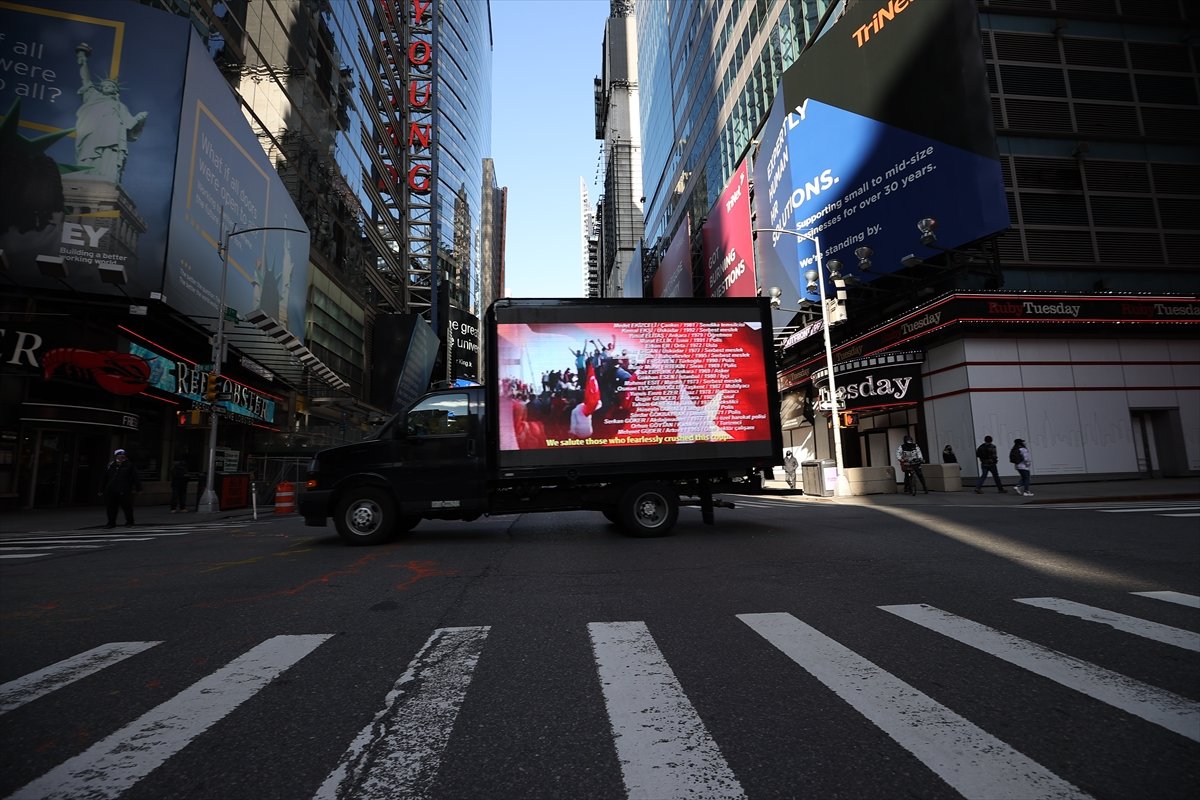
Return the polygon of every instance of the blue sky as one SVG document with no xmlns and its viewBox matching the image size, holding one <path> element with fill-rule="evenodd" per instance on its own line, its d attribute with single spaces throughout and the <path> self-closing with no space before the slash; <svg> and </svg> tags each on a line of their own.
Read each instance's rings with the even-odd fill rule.
<svg viewBox="0 0 1200 800">
<path fill-rule="evenodd" d="M 514 297 L 579 297 L 583 295 L 579 191 L 579 179 L 583 177 L 593 206 L 597 198 L 596 174 L 601 144 L 594 136 L 593 80 L 601 72 L 601 47 L 609 6 L 608 0 L 491 0 L 493 35 L 493 101 L 492 152 L 499 184 L 508 188 L 506 267 L 507 295 Z"/>
</svg>

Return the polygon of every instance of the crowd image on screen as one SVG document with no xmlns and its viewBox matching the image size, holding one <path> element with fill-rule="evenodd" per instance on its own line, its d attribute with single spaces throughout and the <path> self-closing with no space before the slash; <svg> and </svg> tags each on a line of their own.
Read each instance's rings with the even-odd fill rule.
<svg viewBox="0 0 1200 800">
<path fill-rule="evenodd" d="M 545 448 L 547 438 L 562 441 L 601 436 L 610 437 L 633 410 L 633 389 L 639 367 L 645 363 L 624 349 L 618 350 L 616 340 L 606 343 L 596 339 L 586 339 L 578 350 L 570 347 L 563 358 L 563 368 L 542 371 L 539 386 L 515 377 L 502 377 L 500 391 L 503 401 L 511 407 L 517 446 L 521 449 Z"/>
</svg>

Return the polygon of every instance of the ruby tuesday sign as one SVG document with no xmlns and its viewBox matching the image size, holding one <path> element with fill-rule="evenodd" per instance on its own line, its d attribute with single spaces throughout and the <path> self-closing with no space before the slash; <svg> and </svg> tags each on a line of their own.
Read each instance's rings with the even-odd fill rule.
<svg viewBox="0 0 1200 800">
<path fill-rule="evenodd" d="M 839 409 L 848 410 L 914 403 L 922 399 L 920 371 L 923 360 L 921 353 L 896 353 L 883 356 L 855 360 L 837 365 L 835 374 Z M 827 410 L 831 407 L 828 377 L 828 371 L 823 369 L 813 373 L 813 381 L 818 393 L 818 409 Z"/>
</svg>

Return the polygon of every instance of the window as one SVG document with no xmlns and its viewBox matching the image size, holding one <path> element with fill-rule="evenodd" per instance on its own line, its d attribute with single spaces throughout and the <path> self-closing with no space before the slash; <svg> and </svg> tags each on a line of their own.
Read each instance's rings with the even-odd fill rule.
<svg viewBox="0 0 1200 800">
<path fill-rule="evenodd" d="M 462 436 L 469 433 L 469 397 L 464 393 L 443 395 L 427 398 L 412 408 L 407 416 L 407 431 L 409 436 L 446 436 L 451 435 Z"/>
</svg>

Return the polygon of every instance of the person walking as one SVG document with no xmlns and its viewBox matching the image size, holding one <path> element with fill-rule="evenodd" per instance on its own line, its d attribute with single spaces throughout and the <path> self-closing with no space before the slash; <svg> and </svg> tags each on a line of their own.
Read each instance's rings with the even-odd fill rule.
<svg viewBox="0 0 1200 800">
<path fill-rule="evenodd" d="M 1017 493 L 1024 496 L 1034 496 L 1030 489 L 1032 462 L 1031 454 L 1023 439 L 1017 438 L 1013 443 L 1009 458 L 1022 478 L 1015 488 Z"/>
<path fill-rule="evenodd" d="M 783 465 L 786 481 L 789 488 L 794 490 L 796 486 L 796 471 L 798 467 L 798 461 L 789 449 L 785 454 Z"/>
<path fill-rule="evenodd" d="M 982 494 L 982 487 L 990 470 L 994 479 L 996 487 L 999 493 L 1007 493 L 998 474 L 998 452 L 991 436 L 987 435 L 982 443 L 976 448 L 976 456 L 979 461 L 980 467 L 979 476 L 974 491 Z"/>
<path fill-rule="evenodd" d="M 188 471 L 185 457 L 180 457 L 174 462 L 171 475 L 171 513 L 180 513 L 188 511 L 186 496 L 186 492 L 188 481 Z"/>
<path fill-rule="evenodd" d="M 900 464 L 905 476 L 904 485 L 904 491 L 915 496 L 916 490 L 913 479 L 914 474 L 919 479 L 925 494 L 930 493 L 923 475 L 922 468 L 924 461 L 923 454 L 920 448 L 909 435 L 905 435 L 902 444 L 897 448 L 896 459 Z"/>
<path fill-rule="evenodd" d="M 129 460 L 124 449 L 116 449 L 112 460 L 107 466 L 103 478 L 101 495 L 105 501 L 107 516 L 106 529 L 115 528 L 118 508 L 123 511 L 126 527 L 134 526 L 133 495 L 142 489 L 141 481 L 133 465 Z"/>
</svg>

